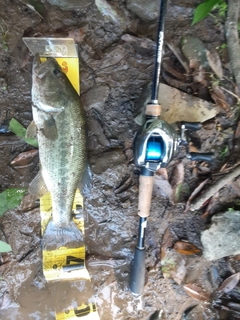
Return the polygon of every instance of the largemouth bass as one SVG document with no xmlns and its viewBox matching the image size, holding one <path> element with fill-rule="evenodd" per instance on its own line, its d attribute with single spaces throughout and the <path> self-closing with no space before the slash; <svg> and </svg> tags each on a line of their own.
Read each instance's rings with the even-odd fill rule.
<svg viewBox="0 0 240 320">
<path fill-rule="evenodd" d="M 48 58 L 45 62 L 41 63 L 38 55 L 36 55 L 33 62 L 32 83 L 32 103 L 33 117 L 37 130 L 41 168 L 41 174 L 47 189 L 51 194 L 52 202 L 52 219 L 49 223 L 45 232 L 46 244 L 47 248 L 75 243 L 83 240 L 82 235 L 72 219 L 72 207 L 75 193 L 79 183 L 84 187 L 90 180 L 90 171 L 87 163 L 86 140 L 86 123 L 84 110 L 81 106 L 79 96 L 57 62 L 54 58 Z M 41 177 L 37 177 L 32 183 L 30 187 L 30 192 L 34 193 L 36 189 L 41 191 L 45 188 L 41 183 Z"/>
</svg>

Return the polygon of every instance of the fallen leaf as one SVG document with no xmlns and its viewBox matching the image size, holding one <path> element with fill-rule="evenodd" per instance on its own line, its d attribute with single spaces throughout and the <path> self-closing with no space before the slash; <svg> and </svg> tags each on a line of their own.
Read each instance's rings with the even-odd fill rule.
<svg viewBox="0 0 240 320">
<path fill-rule="evenodd" d="M 222 291 L 226 293 L 228 293 L 234 289 L 238 283 L 240 279 L 240 272 L 237 273 L 229 277 L 223 281 L 223 282 L 217 290 L 218 291 Z"/>
<path fill-rule="evenodd" d="M 188 295 L 193 298 L 197 300 L 204 301 L 209 301 L 210 299 L 210 294 L 204 290 L 200 287 L 194 284 L 187 284 L 183 286 L 183 287 Z"/>
<path fill-rule="evenodd" d="M 218 203 L 219 199 L 219 192 L 215 193 L 217 194 L 214 194 L 210 200 L 206 210 L 202 216 L 202 218 L 204 218 L 208 216 L 208 215 L 217 203 Z"/>
<path fill-rule="evenodd" d="M 199 65 L 204 68 L 206 68 L 209 66 L 208 63 L 206 56 L 206 48 L 203 42 L 199 39 L 193 36 L 187 36 L 181 39 L 181 49 L 185 57 L 189 60 L 189 64 L 190 68 L 195 68 L 199 66 Z"/>
<path fill-rule="evenodd" d="M 217 85 L 212 84 L 212 91 L 210 91 L 210 94 L 215 103 L 224 109 L 224 110 L 229 111 L 230 105 L 227 100 L 226 94 L 224 92 L 221 88 Z"/>
<path fill-rule="evenodd" d="M 161 119 L 166 122 L 170 124 L 183 121 L 194 122 L 204 122 L 210 119 L 215 117 L 221 110 L 218 106 L 205 100 L 193 96 L 193 95 L 185 93 L 171 86 L 161 83 L 158 94 L 160 104 L 162 108 L 161 113 Z M 142 92 L 136 104 L 136 109 L 134 115 L 134 120 L 138 125 L 143 125 L 145 121 L 145 109 L 146 105 L 151 99 L 151 86 L 145 85 L 142 90 Z"/>
<path fill-rule="evenodd" d="M 30 150 L 19 154 L 11 163 L 12 166 L 17 167 L 26 167 L 30 165 L 35 156 L 37 156 L 38 152 L 38 150 L 34 149 L 36 150 Z"/>
<path fill-rule="evenodd" d="M 179 239 L 178 238 L 174 231 L 169 227 L 168 226 L 164 233 L 161 244 L 161 260 L 163 260 L 166 254 L 167 250 L 168 250 L 173 247 L 174 243 L 175 242 Z"/>
<path fill-rule="evenodd" d="M 180 285 L 183 281 L 186 275 L 186 263 L 184 258 L 178 253 L 174 250 L 168 250 L 163 260 L 161 260 L 162 270 L 164 278 L 172 278 L 176 283 Z"/>
<path fill-rule="evenodd" d="M 184 180 L 184 167 L 182 162 L 180 162 L 180 163 L 176 165 L 173 171 L 171 180 L 170 184 L 171 184 L 173 192 L 172 195 L 174 203 L 176 203 L 179 201 L 179 197 L 182 184 Z"/>
<path fill-rule="evenodd" d="M 221 79 L 223 78 L 223 70 L 222 65 L 218 52 L 213 48 L 211 48 L 211 51 L 207 50 L 206 51 L 206 55 L 209 65 L 215 74 Z"/>
<path fill-rule="evenodd" d="M 190 255 L 197 254 L 202 252 L 203 251 L 191 243 L 183 241 L 177 241 L 174 245 L 174 249 L 179 253 L 185 255 Z"/>
<path fill-rule="evenodd" d="M 191 95 L 183 92 L 175 88 L 173 88 L 165 84 L 161 83 L 159 90 L 159 102 L 162 106 L 161 117 L 162 120 L 170 124 L 177 122 L 183 121 L 196 122 L 204 122 L 214 117 L 219 113 L 220 109 L 214 104 Z"/>
</svg>

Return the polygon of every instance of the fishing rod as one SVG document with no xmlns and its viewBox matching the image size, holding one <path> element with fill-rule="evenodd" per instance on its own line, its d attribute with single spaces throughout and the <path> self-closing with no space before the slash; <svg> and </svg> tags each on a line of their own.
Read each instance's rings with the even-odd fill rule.
<svg viewBox="0 0 240 320">
<path fill-rule="evenodd" d="M 179 129 L 177 125 L 169 125 L 166 121 L 160 120 L 161 108 L 158 100 L 162 55 L 163 49 L 165 17 L 167 0 L 160 0 L 160 5 L 156 52 L 155 59 L 155 64 L 152 83 L 151 101 L 147 104 L 145 114 L 145 123 L 137 134 L 134 143 L 134 157 L 136 166 L 141 168 L 139 180 L 138 213 L 140 218 L 139 223 L 138 239 L 135 251 L 133 263 L 130 276 L 130 289 L 133 294 L 137 296 L 142 295 L 145 281 L 145 238 L 147 223 L 147 218 L 150 214 L 151 202 L 154 178 L 154 173 L 160 168 L 166 167 L 173 157 L 177 155 L 179 146 L 182 145 L 186 148 L 186 156 L 188 159 L 202 161 L 213 161 L 213 154 L 207 153 L 199 153 L 189 152 L 188 143 L 188 131 L 196 131 L 201 129 L 201 123 L 197 122 L 181 122 Z"/>
</svg>

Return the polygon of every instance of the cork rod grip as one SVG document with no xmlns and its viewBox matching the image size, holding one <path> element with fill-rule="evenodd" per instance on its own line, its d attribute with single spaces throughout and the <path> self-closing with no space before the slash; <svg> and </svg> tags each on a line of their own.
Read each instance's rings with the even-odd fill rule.
<svg viewBox="0 0 240 320">
<path fill-rule="evenodd" d="M 150 213 L 150 209 L 151 203 L 152 194 L 153 186 L 154 176 L 146 176 L 140 175 L 139 184 L 139 188 L 138 207 L 138 215 L 143 218 L 148 217 Z"/>
</svg>

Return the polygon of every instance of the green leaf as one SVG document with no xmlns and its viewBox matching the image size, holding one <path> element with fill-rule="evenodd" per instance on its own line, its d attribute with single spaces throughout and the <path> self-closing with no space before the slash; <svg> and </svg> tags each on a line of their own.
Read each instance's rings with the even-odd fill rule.
<svg viewBox="0 0 240 320">
<path fill-rule="evenodd" d="M 12 251 L 12 249 L 10 245 L 2 241 L 0 241 L 0 251 L 1 253 L 8 252 Z"/>
<path fill-rule="evenodd" d="M 27 189 L 25 188 L 26 189 L 10 188 L 12 189 L 7 189 L 1 193 L 0 194 L 0 216 L 3 215 L 4 212 L 10 209 L 16 208 L 21 202 L 24 195 Z"/>
<path fill-rule="evenodd" d="M 222 1 L 223 0 L 208 0 L 198 5 L 194 13 L 194 17 L 193 19 L 192 26 L 196 23 L 204 19 L 211 11 L 215 5 Z"/>
<path fill-rule="evenodd" d="M 18 136 L 20 137 L 27 143 L 34 146 L 34 147 L 38 147 L 38 143 L 36 139 L 28 138 L 26 138 L 26 130 L 16 119 L 12 118 L 9 124 L 9 129 Z"/>
</svg>

